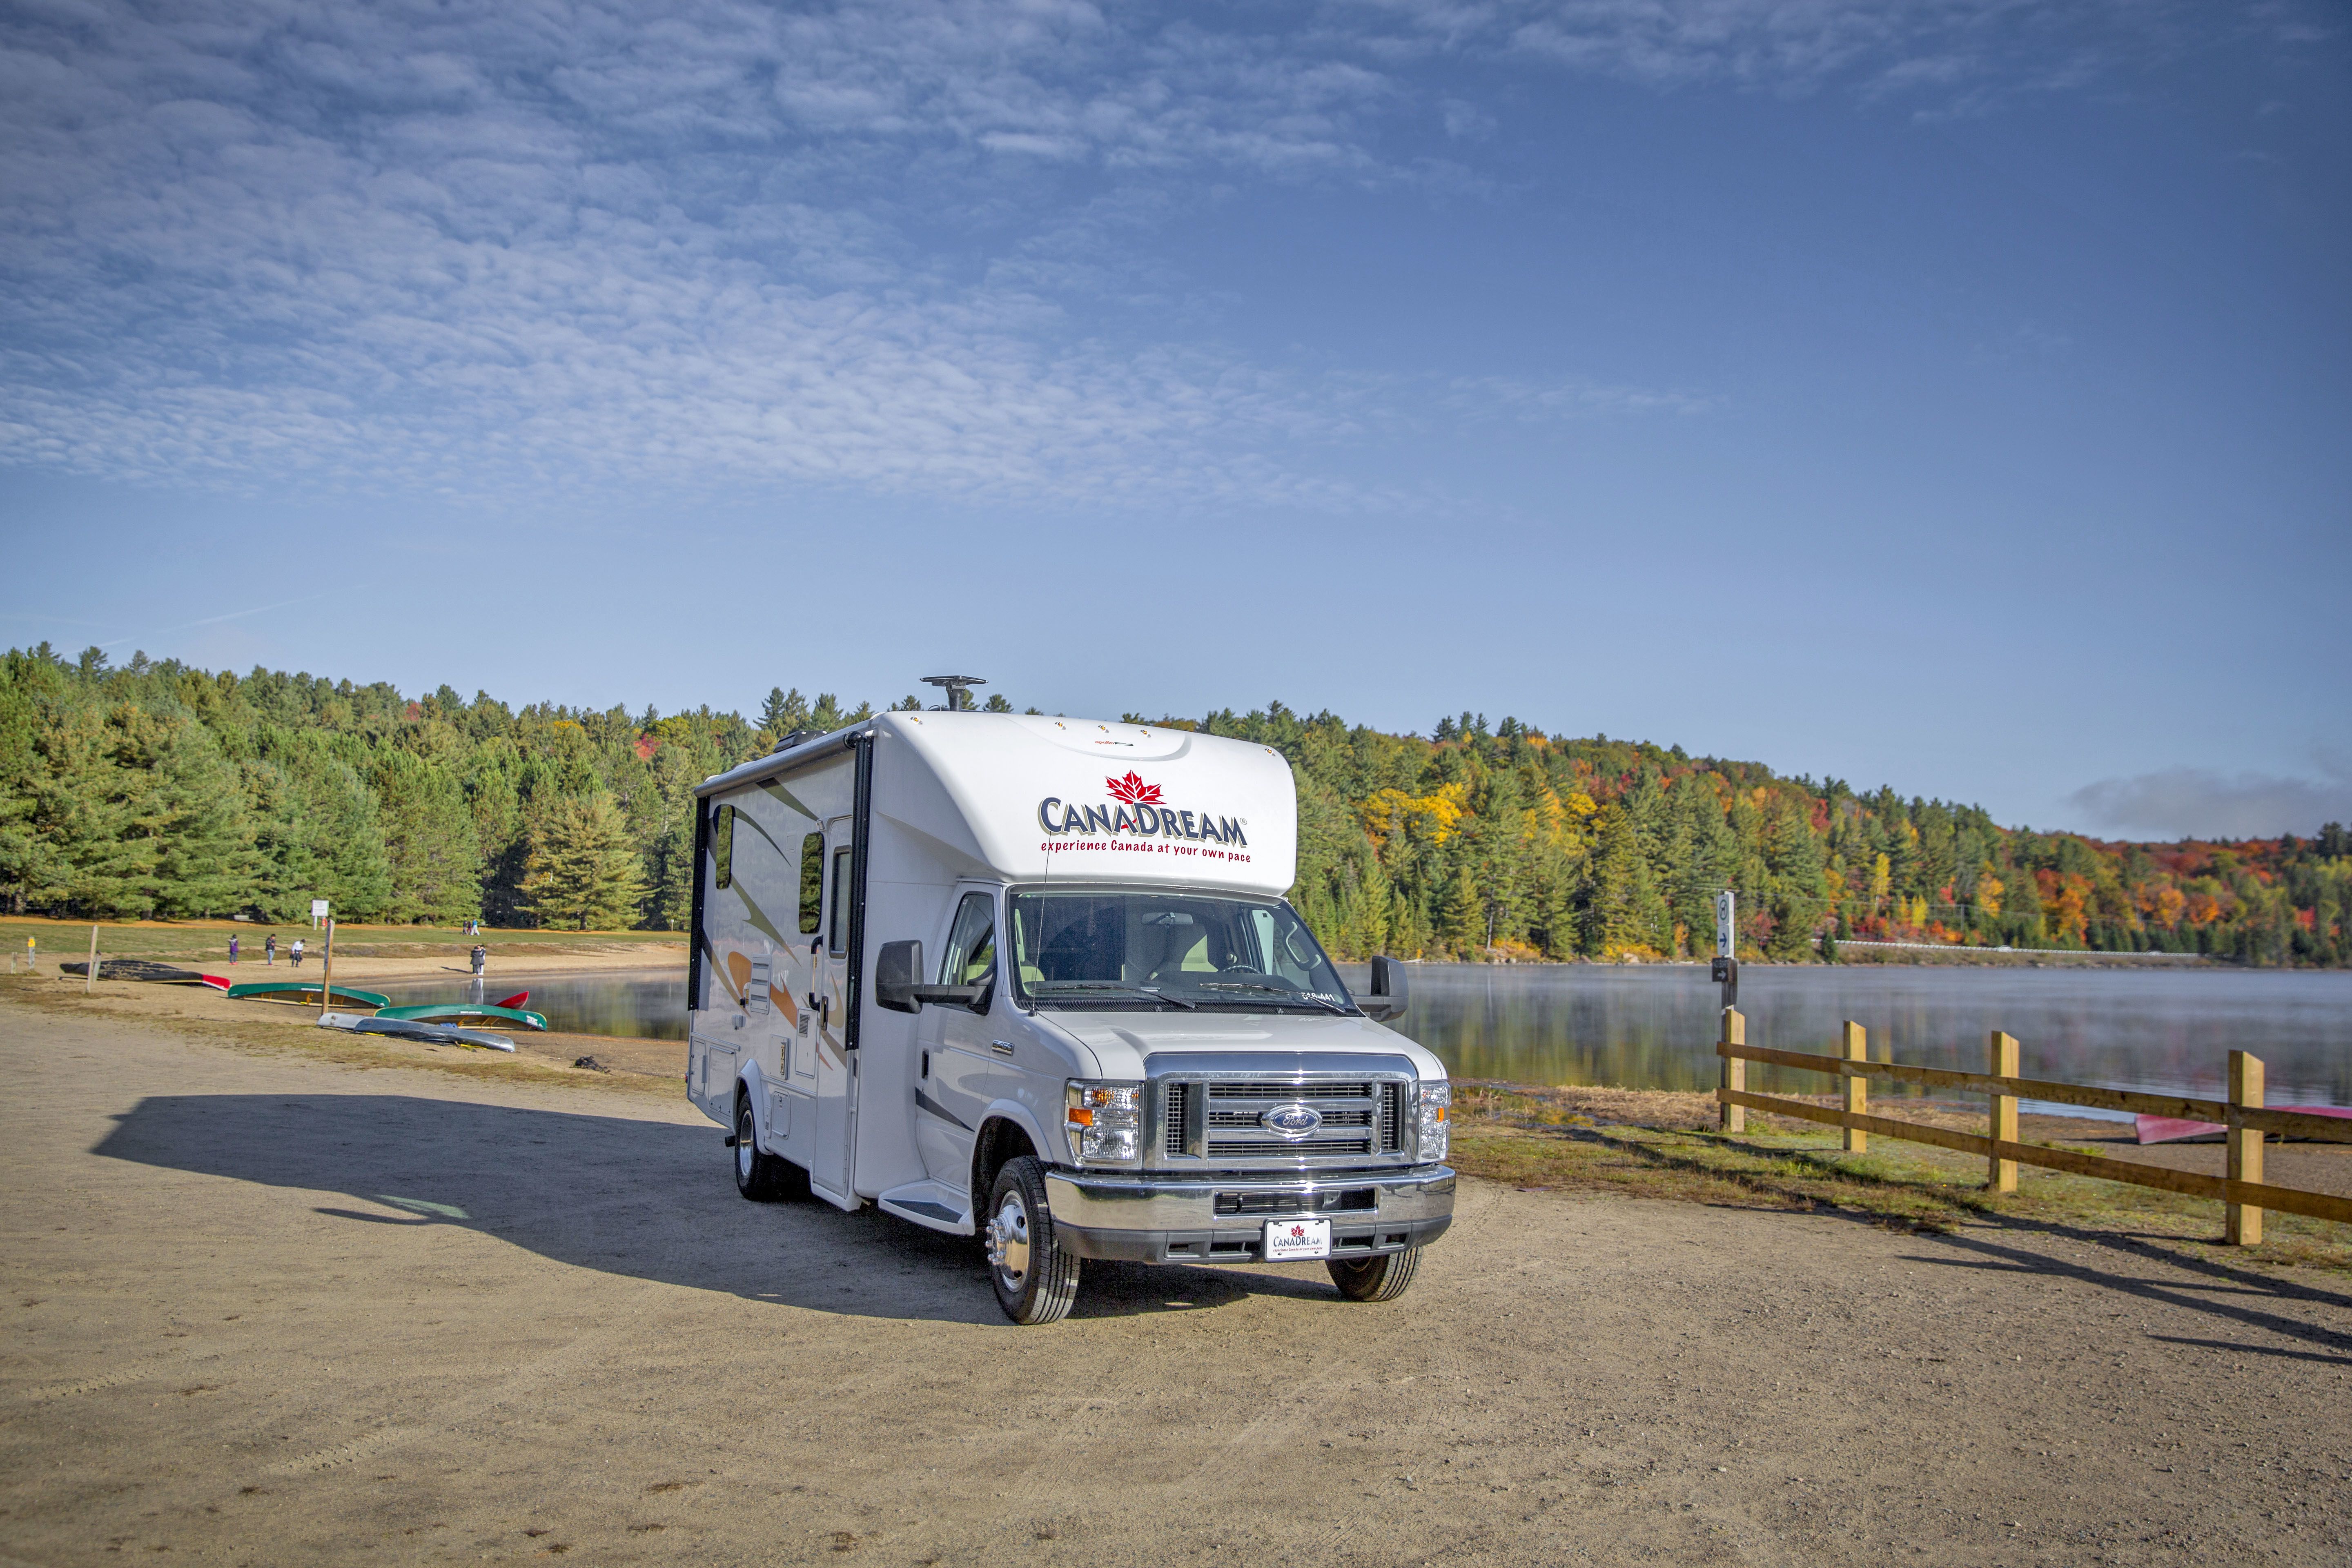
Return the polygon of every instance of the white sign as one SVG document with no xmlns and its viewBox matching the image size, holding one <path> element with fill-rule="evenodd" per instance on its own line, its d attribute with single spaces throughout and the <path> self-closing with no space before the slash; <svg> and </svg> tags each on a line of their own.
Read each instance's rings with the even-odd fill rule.
<svg viewBox="0 0 2352 1568">
<path fill-rule="evenodd" d="M 1264 1261 L 1270 1262 L 1328 1258 L 1331 1251 L 1331 1221 L 1321 1218 L 1302 1218 L 1267 1222 L 1264 1235 Z"/>
<path fill-rule="evenodd" d="M 1717 949 L 1717 956 L 1727 958 L 1736 957 L 1735 898 L 1733 891 L 1727 889 L 1718 894 L 1716 901 Z"/>
<path fill-rule="evenodd" d="M 322 899 L 313 899 L 310 905 L 311 917 L 314 921 L 325 919 L 330 911 L 330 900 Z"/>
</svg>

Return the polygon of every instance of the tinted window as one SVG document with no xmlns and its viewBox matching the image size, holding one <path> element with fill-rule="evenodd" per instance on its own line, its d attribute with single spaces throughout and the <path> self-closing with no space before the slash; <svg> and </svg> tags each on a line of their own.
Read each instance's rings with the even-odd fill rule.
<svg viewBox="0 0 2352 1568">
<path fill-rule="evenodd" d="M 992 978 L 994 966 L 994 949 L 992 898 L 984 892 L 968 893 L 961 901 L 942 959 L 939 980 L 942 984 L 979 984 Z"/>
<path fill-rule="evenodd" d="M 1009 900 L 1013 978 L 1018 995 L 1056 1005 L 1133 1005 L 1158 996 L 1199 1007 L 1344 1009 L 1353 1005 L 1307 925 L 1286 903 L 1275 900 L 1141 890 L 1014 891 Z"/>
<path fill-rule="evenodd" d="M 822 885 L 824 864 L 824 841 L 822 833 L 811 833 L 803 837 L 801 845 L 798 930 L 802 935 L 814 935 L 819 930 L 823 909 Z"/>
<path fill-rule="evenodd" d="M 731 879 L 731 845 L 734 808 L 729 805 L 718 806 L 713 815 L 710 841 L 715 875 L 715 887 L 722 889 L 730 887 Z"/>
<path fill-rule="evenodd" d="M 844 847 L 835 850 L 833 857 L 833 879 L 831 926 L 828 934 L 828 946 L 833 952 L 841 953 L 846 951 L 848 941 L 851 849 Z"/>
</svg>

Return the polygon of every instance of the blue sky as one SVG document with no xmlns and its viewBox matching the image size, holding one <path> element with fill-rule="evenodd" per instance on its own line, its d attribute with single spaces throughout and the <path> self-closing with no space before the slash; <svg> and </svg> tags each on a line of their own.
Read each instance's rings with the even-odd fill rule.
<svg viewBox="0 0 2352 1568">
<path fill-rule="evenodd" d="M 31 0 L 0 23 L 0 638 L 598 705 L 752 707 L 772 683 L 886 701 L 950 668 L 1051 711 L 1189 713 L 1280 700 L 1402 730 L 1464 708 L 1982 803 L 2006 822 L 2143 835 L 2305 830 L 2351 813 L 2352 51 L 2335 7 L 1642 0 L 1154 7 L 1063 5 L 112 4 Z"/>
</svg>

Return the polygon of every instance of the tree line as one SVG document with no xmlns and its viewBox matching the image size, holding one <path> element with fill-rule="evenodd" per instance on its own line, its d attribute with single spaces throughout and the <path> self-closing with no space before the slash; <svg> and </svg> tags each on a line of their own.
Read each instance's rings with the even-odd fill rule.
<svg viewBox="0 0 2352 1568">
<path fill-rule="evenodd" d="M 1713 950 L 1713 899 L 1725 887 L 1739 893 L 1741 953 L 1790 962 L 1832 957 L 1846 939 L 2196 953 L 2257 964 L 2343 964 L 2351 957 L 2352 842 L 2332 823 L 2312 838 L 2140 845 L 2001 828 L 1979 808 L 1801 776 L 1602 735 L 1575 740 L 1467 712 L 1438 721 L 1428 736 L 1390 733 L 1272 703 L 1258 711 L 1126 719 L 1253 740 L 1282 751 L 1298 778 L 1301 835 L 1294 902 L 1334 952 L 1496 960 L 1699 956 Z M 45 644 L 0 661 L 0 898 L 11 910 L 90 918 L 304 918 L 314 896 L 355 921 L 677 931 L 691 909 L 694 785 L 797 734 L 857 721 L 874 710 L 776 688 L 757 714 L 521 707 L 442 689 L 411 700 L 391 686 L 257 669 L 243 677 L 137 657 L 118 668 L 94 648 L 69 661 Z"/>
</svg>

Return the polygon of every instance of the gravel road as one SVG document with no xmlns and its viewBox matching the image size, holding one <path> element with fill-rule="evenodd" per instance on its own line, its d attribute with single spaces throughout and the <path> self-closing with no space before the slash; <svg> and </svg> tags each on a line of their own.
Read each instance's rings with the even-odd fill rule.
<svg viewBox="0 0 2352 1568">
<path fill-rule="evenodd" d="M 0 1002 L 0 1566 L 166 1559 L 259 1563 L 577 1560 L 734 1563 L 2132 1563 L 2352 1562 L 2352 1289 L 2333 1275 L 2291 1279 L 2185 1263 L 2127 1240 L 1990 1225 L 1944 1237 L 1897 1234 L 1840 1217 L 1555 1196 L 1465 1182 L 1459 1221 L 1399 1304 L 1345 1304 L 1314 1265 L 1241 1271 L 1094 1267 L 1068 1323 L 1023 1331 L 999 1318 L 972 1247 L 875 1214 L 739 1200 L 717 1130 L 670 1096 L 487 1084 L 421 1069 L 355 1070 Z"/>
</svg>

